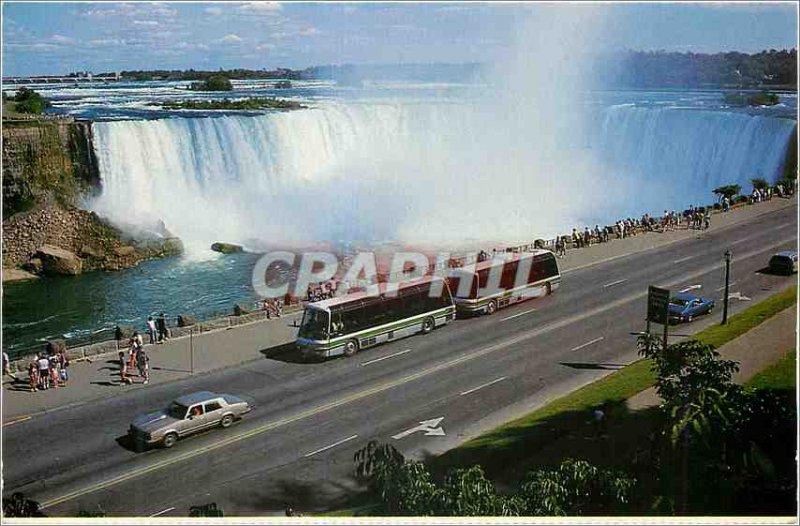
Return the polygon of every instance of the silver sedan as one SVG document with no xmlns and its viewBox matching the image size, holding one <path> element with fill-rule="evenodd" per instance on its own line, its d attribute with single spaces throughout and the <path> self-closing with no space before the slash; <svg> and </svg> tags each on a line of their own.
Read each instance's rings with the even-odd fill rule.
<svg viewBox="0 0 800 526">
<path fill-rule="evenodd" d="M 172 447 L 179 438 L 216 426 L 226 428 L 252 409 L 251 405 L 241 398 L 227 394 L 217 394 L 207 391 L 202 391 L 179 397 L 163 410 L 136 416 L 129 429 L 129 434 L 134 440 L 150 445 L 160 444 L 167 448 Z"/>
</svg>

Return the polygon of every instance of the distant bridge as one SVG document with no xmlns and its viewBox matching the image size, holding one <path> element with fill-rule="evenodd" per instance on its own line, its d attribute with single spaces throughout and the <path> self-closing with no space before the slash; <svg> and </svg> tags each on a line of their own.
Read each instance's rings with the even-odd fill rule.
<svg viewBox="0 0 800 526">
<path fill-rule="evenodd" d="M 109 74 L 111 75 L 85 76 L 38 76 L 16 77 L 2 77 L 2 84 L 35 84 L 58 83 L 82 83 L 115 82 L 122 80 L 118 74 Z"/>
</svg>

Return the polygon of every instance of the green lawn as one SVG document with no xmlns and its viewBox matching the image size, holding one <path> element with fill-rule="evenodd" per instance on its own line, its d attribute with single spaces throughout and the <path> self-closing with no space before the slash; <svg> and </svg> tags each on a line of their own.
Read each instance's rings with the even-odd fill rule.
<svg viewBox="0 0 800 526">
<path fill-rule="evenodd" d="M 796 361 L 797 354 L 795 349 L 791 349 L 785 353 L 779 361 L 763 370 L 754 376 L 746 383 L 746 387 L 754 389 L 788 390 L 792 391 L 796 389 L 797 362 Z"/>
</svg>

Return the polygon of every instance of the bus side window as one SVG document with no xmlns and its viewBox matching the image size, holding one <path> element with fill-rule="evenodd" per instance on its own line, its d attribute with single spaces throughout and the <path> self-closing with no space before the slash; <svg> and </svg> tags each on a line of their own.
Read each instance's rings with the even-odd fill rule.
<svg viewBox="0 0 800 526">
<path fill-rule="evenodd" d="M 507 262 L 504 266 L 500 282 L 500 288 L 505 290 L 509 290 L 513 288 L 515 283 L 516 278 L 516 274 L 519 264 L 519 260 L 515 261 Z"/>
</svg>

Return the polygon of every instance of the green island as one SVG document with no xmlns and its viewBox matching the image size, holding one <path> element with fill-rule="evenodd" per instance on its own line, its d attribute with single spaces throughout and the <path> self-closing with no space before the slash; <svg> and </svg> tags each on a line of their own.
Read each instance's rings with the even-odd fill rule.
<svg viewBox="0 0 800 526">
<path fill-rule="evenodd" d="M 212 76 L 205 80 L 191 83 L 188 89 L 194 91 L 232 91 L 233 87 L 231 81 L 226 77 L 217 75 L 219 76 Z"/>
<path fill-rule="evenodd" d="M 161 107 L 171 110 L 178 110 L 182 109 L 191 110 L 250 110 L 273 109 L 302 109 L 308 107 L 297 102 L 269 97 L 239 99 L 233 100 L 229 99 L 211 100 L 174 100 L 158 103 Z"/>
<path fill-rule="evenodd" d="M 770 106 L 778 104 L 780 101 L 780 97 L 776 94 L 768 92 L 754 93 L 735 93 L 724 93 L 724 99 L 727 104 L 734 106 Z"/>
</svg>

